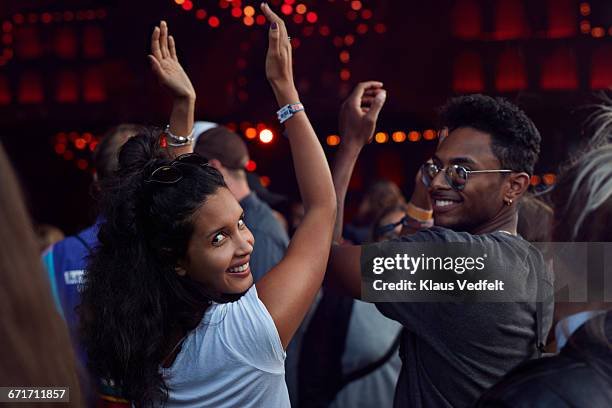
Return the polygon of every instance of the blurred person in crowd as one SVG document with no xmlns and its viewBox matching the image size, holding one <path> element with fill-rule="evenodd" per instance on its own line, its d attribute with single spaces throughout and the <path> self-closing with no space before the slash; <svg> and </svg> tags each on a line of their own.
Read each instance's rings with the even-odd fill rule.
<svg viewBox="0 0 612 408">
<path fill-rule="evenodd" d="M 553 209 L 543 201 L 532 195 L 527 194 L 519 203 L 517 233 L 529 242 L 550 242 L 552 238 Z"/>
<path fill-rule="evenodd" d="M 373 304 L 359 301 L 324 289 L 303 336 L 301 347 L 298 394 L 300 407 L 391 407 L 393 403 L 393 393 L 401 364 L 398 353 L 401 324 L 383 316 Z M 343 130 L 343 140 L 361 134 L 369 138 L 373 134 L 375 121 L 384 103 L 385 90 L 379 82 L 369 82 L 358 86 L 341 106 L 339 128 Z M 405 207 L 395 205 L 399 191 L 394 184 L 382 182 L 369 191 L 391 191 L 391 207 L 372 210 L 369 216 L 380 213 L 372 222 L 377 227 L 371 228 L 377 241 L 399 236 L 406 213 Z M 338 173 L 339 168 L 334 165 L 333 178 L 338 182 L 335 186 L 338 195 L 344 194 L 342 177 L 350 178 L 350 174 Z M 371 197 L 370 202 L 376 202 L 376 206 L 385 201 L 385 194 L 380 197 Z M 382 95 L 374 101 L 373 96 Z M 338 202 L 344 202 L 339 195 Z"/>
<path fill-rule="evenodd" d="M 250 266 L 255 282 L 280 261 L 286 252 L 289 240 L 288 235 L 278 221 L 269 205 L 254 191 L 250 188 L 245 167 L 250 158 L 246 144 L 238 134 L 223 126 L 218 126 L 203 132 L 198 138 L 194 151 L 203 157 L 222 174 L 228 188 L 245 212 L 245 222 L 253 234 L 257 245 L 250 258 Z"/>
<path fill-rule="evenodd" d="M 384 209 L 373 223 L 371 234 L 371 242 L 379 242 L 399 237 L 401 234 L 403 227 L 407 220 L 407 206 L 403 205 L 396 205 Z"/>
<path fill-rule="evenodd" d="M 378 218 L 383 210 L 391 206 L 405 204 L 405 200 L 398 186 L 391 181 L 385 180 L 379 180 L 370 186 L 367 190 L 359 205 L 357 213 L 353 222 L 344 226 L 343 237 L 356 245 L 368 242 L 371 232 L 373 222 Z"/>
<path fill-rule="evenodd" d="M 558 355 L 526 363 L 511 372 L 479 399 L 478 407 L 550 407 L 612 407 L 612 304 L 601 301 L 592 301 L 585 303 L 557 303 L 555 313 L 557 323 L 554 331 Z M 612 221 L 612 146 L 593 143 L 594 149 L 583 154 L 582 158 L 572 157 L 572 164 L 561 173 L 551 196 L 555 207 L 553 238 L 556 242 L 587 242 L 611 244 L 612 234 L 609 227 Z M 592 142 L 603 135 L 597 133 Z"/>
<path fill-rule="evenodd" d="M 323 150 L 302 107 L 293 80 L 291 46 L 284 23 L 264 2 L 260 8 L 270 22 L 266 74 L 281 110 L 306 211 L 303 221 L 290 243 L 284 258 L 254 285 L 249 265 L 254 239 L 245 222 L 244 212 L 226 185 L 220 172 L 196 153 L 169 158 L 156 135 L 139 135 L 129 140 L 120 151 L 118 174 L 104 187 L 103 214 L 105 220 L 100 229 L 98 246 L 88 264 L 81 308 L 84 339 L 91 367 L 99 377 L 112 379 L 135 406 L 228 407 L 289 407 L 289 400 L 284 375 L 285 350 L 320 287 L 326 267 L 336 210 L 332 180 Z M 168 42 L 162 34 L 160 60 L 168 53 Z"/>
<path fill-rule="evenodd" d="M 462 243 L 487 247 L 489 273 L 497 274 L 517 290 L 513 295 L 526 301 L 465 303 L 388 302 L 375 304 L 380 312 L 403 325 L 400 352 L 402 367 L 395 394 L 394 407 L 423 406 L 466 406 L 474 403 L 483 391 L 520 363 L 541 355 L 543 344 L 552 322 L 553 296 L 552 275 L 546 267 L 541 253 L 517 234 L 517 203 L 526 191 L 540 151 L 540 135 L 532 121 L 517 107 L 504 99 L 478 95 L 467 95 L 450 99 L 440 111 L 441 127 L 447 129 L 432 158 L 421 167 L 419 184 L 407 205 L 410 218 L 423 224 L 423 228 L 410 235 L 404 235 L 395 242 L 405 243 L 404 250 L 410 255 L 411 243 Z M 362 245 L 333 245 L 326 276 L 327 286 L 357 299 L 361 296 L 361 263 Z M 334 239 L 340 239 L 342 202 L 354 164 L 361 150 L 371 137 L 372 132 L 355 132 L 354 136 L 343 135 L 334 166 L 334 178 L 339 207 Z M 369 254 L 373 256 L 389 247 L 384 242 L 368 247 Z M 380 93 L 369 91 L 370 101 L 379 98 Z M 375 128 L 375 118 L 371 118 L 370 127 Z"/>
<path fill-rule="evenodd" d="M 70 341 L 68 330 L 54 306 L 50 288 L 42 267 L 39 256 L 39 248 L 17 179 L 2 145 L 0 145 L 0 231 L 0 272 L 2 280 L 0 287 L 0 344 L 0 358 L 2 369 L 0 369 L 0 387 L 69 387 L 69 403 L 63 403 L 64 406 L 77 407 L 82 406 L 77 365 Z M 24 402 L 2 403 L 3 406 L 17 407 L 24 406 Z M 36 406 L 57 406 L 57 403 L 37 402 Z"/>
<path fill-rule="evenodd" d="M 36 226 L 35 227 L 35 232 L 39 245 L 40 252 L 44 253 L 49 247 L 65 238 L 64 234 L 60 228 L 47 224 L 41 224 Z"/>
</svg>

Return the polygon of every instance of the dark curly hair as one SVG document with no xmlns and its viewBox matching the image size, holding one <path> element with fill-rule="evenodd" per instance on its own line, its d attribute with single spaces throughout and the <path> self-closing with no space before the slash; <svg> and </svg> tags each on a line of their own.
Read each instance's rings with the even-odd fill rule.
<svg viewBox="0 0 612 408">
<path fill-rule="evenodd" d="M 172 161 L 164 149 L 160 149 L 158 132 L 151 130 L 130 139 L 120 151 L 118 173 L 102 183 L 102 215 L 105 221 L 98 232 L 99 244 L 88 261 L 80 309 L 81 333 L 92 373 L 102 379 L 110 379 L 120 388 L 123 395 L 140 407 L 154 406 L 167 400 L 168 390 L 159 369 L 165 357 L 171 352 L 173 337 L 177 331 L 187 332 L 196 326 L 211 299 L 203 286 L 188 278 L 179 276 L 175 271 L 178 260 L 185 256 L 193 230 L 192 216 L 209 196 L 225 185 L 221 174 L 212 167 L 189 164 L 179 164 L 183 176 L 179 183 L 163 185 L 145 182 L 153 170 Z"/>
<path fill-rule="evenodd" d="M 462 127 L 470 127 L 492 135 L 492 150 L 503 168 L 533 174 L 535 163 L 537 162 L 540 150 L 541 137 L 535 125 L 522 110 L 504 98 L 495 98 L 480 94 L 474 94 L 452 98 L 440 109 L 439 118 L 441 127 L 448 127 L 449 132 Z"/>
</svg>

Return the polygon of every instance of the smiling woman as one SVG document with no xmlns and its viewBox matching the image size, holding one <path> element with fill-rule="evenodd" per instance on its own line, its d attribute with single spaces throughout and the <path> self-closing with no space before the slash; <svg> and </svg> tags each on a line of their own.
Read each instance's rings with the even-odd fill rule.
<svg viewBox="0 0 612 408">
<path fill-rule="evenodd" d="M 321 285 L 331 244 L 336 207 L 331 175 L 320 143 L 302 107 L 292 110 L 283 120 L 287 131 L 305 211 L 304 219 L 295 233 L 284 258 L 254 285 L 249 263 L 254 243 L 253 236 L 245 224 L 243 210 L 227 188 L 221 174 L 197 154 L 187 153 L 173 159 L 163 145 L 173 146 L 167 135 L 152 131 L 133 137 L 123 147 L 119 156 L 119 172 L 104 185 L 103 216 L 106 221 L 100 227 L 98 246 L 90 259 L 85 278 L 81 309 L 83 337 L 92 370 L 98 377 L 118 385 L 122 395 L 138 407 L 164 406 L 197 407 L 290 407 L 284 372 L 285 349 L 299 326 Z M 291 47 L 283 21 L 265 4 L 261 10 L 271 22 L 266 67 L 266 75 L 282 111 L 301 104 L 293 82 Z M 161 43 L 151 59 L 174 57 L 174 41 L 167 41 L 166 25 L 154 31 L 153 40 Z M 152 62 L 154 70 L 161 67 Z"/>
</svg>

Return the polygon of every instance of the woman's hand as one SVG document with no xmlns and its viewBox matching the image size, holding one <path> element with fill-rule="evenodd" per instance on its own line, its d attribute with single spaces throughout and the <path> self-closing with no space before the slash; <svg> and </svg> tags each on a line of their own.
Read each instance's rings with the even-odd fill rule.
<svg viewBox="0 0 612 408">
<path fill-rule="evenodd" d="M 261 8 L 262 12 L 270 23 L 269 36 L 269 45 L 267 53 L 265 66 L 267 79 L 271 85 L 280 105 L 297 102 L 297 94 L 294 83 L 292 65 L 292 47 L 290 42 L 285 24 L 281 18 L 271 10 L 267 3 L 262 3 Z"/>
<path fill-rule="evenodd" d="M 163 86 L 169 90 L 175 99 L 195 99 L 196 95 L 190 80 L 180 64 L 177 57 L 174 38 L 168 35 L 168 28 L 165 21 L 161 21 L 160 26 L 154 28 L 151 39 L 151 53 L 148 57 L 150 61 L 153 71 Z"/>
</svg>

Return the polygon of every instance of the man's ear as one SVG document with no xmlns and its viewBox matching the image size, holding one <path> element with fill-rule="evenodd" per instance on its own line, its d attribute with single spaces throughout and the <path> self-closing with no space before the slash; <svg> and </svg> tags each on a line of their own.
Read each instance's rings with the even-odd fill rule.
<svg viewBox="0 0 612 408">
<path fill-rule="evenodd" d="M 526 173 L 522 172 L 520 173 L 511 173 L 507 180 L 509 188 L 506 191 L 504 195 L 504 200 L 511 203 L 521 197 L 527 190 L 530 184 L 530 176 Z"/>
<path fill-rule="evenodd" d="M 221 163 L 218 159 L 210 159 L 208 162 L 210 165 L 220 171 L 222 170 L 224 166 Z"/>
</svg>

